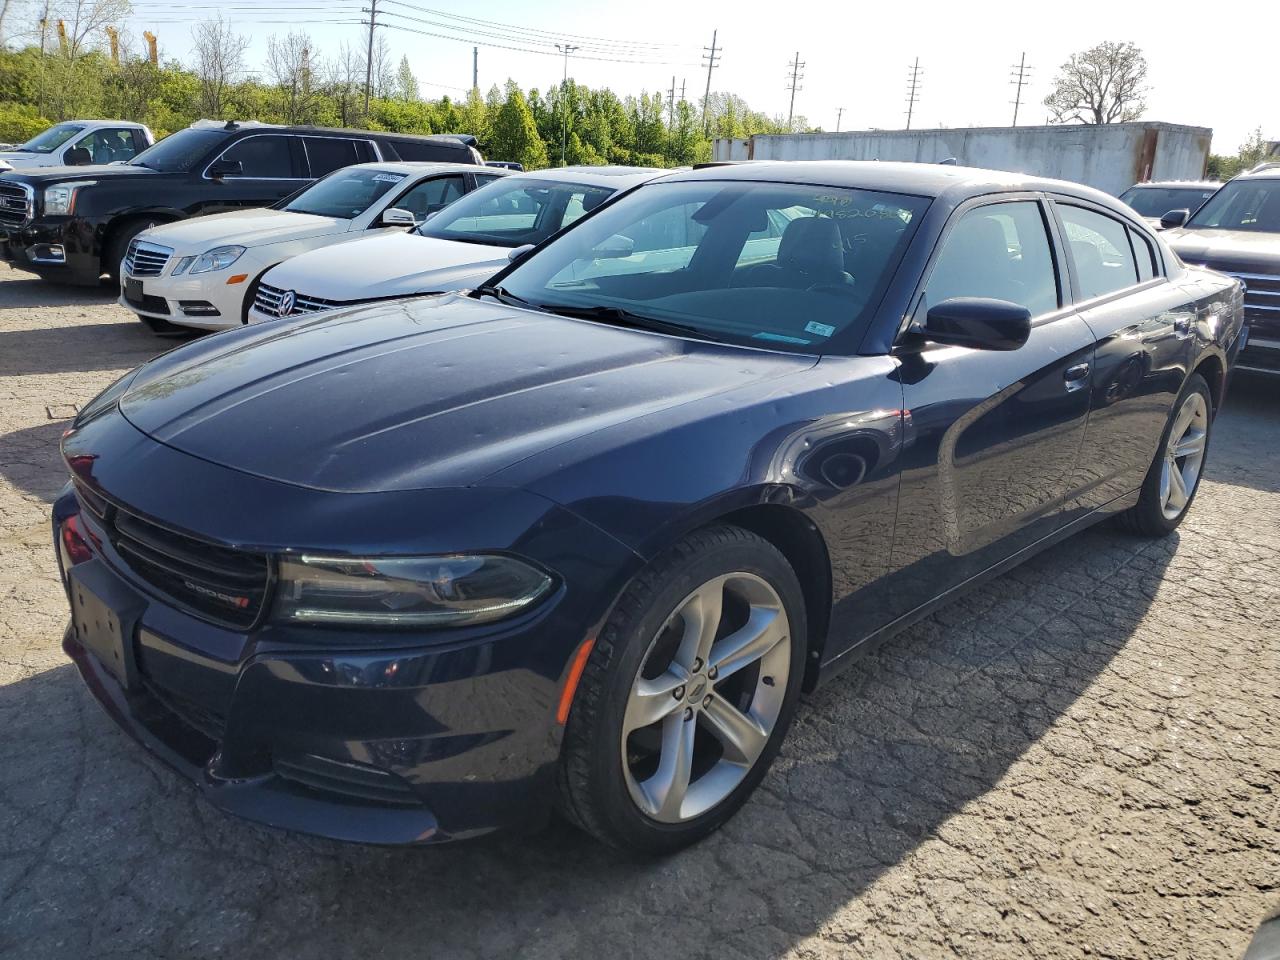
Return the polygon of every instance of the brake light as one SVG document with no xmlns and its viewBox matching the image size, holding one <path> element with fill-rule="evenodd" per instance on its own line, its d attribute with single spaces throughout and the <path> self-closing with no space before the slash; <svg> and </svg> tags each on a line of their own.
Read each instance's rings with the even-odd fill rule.
<svg viewBox="0 0 1280 960">
<path fill-rule="evenodd" d="M 66 557 L 70 565 L 86 562 L 92 559 L 92 550 L 81 532 L 78 515 L 72 515 L 62 522 L 61 529 L 61 538 Z"/>
</svg>

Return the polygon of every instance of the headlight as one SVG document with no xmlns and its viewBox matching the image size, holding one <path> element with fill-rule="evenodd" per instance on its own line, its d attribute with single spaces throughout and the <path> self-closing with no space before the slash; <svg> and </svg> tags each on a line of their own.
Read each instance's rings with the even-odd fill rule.
<svg viewBox="0 0 1280 960">
<path fill-rule="evenodd" d="M 546 573 L 518 560 L 502 556 L 457 556 L 366 558 L 346 558 L 303 555 L 281 559 L 275 613 L 277 619 L 296 622 L 397 627 L 420 626 L 457 626 L 487 623 L 510 616 L 530 606 L 549 590 L 553 581 Z"/>
<path fill-rule="evenodd" d="M 189 270 L 190 275 L 224 269 L 234 263 L 245 251 L 245 247 L 237 245 L 231 245 L 214 248 L 195 258 Z"/>
<path fill-rule="evenodd" d="M 57 184 L 46 188 L 43 194 L 43 206 L 45 215 L 69 215 L 74 212 L 76 197 L 77 193 L 81 188 L 94 185 L 95 181 L 84 181 L 82 182 Z"/>
</svg>

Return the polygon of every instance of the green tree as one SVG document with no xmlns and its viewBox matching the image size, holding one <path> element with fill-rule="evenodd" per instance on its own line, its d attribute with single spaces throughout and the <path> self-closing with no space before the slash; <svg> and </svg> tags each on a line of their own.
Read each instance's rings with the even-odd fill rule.
<svg viewBox="0 0 1280 960">
<path fill-rule="evenodd" d="M 538 169 L 548 166 L 548 151 L 545 143 L 539 134 L 527 101 L 520 89 L 514 82 L 508 81 L 505 99 L 493 120 L 489 141 L 489 147 L 495 159 L 519 162 L 527 169 Z"/>
</svg>

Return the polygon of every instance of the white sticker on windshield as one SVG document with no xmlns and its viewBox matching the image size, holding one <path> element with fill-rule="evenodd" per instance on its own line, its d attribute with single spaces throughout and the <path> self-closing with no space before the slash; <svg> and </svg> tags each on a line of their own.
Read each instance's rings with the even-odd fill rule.
<svg viewBox="0 0 1280 960">
<path fill-rule="evenodd" d="M 807 323 L 804 329 L 806 332 L 826 337 L 830 337 L 835 331 L 836 327 L 812 321 Z"/>
<path fill-rule="evenodd" d="M 374 182 L 397 183 L 406 178 L 405 175 L 399 175 L 384 173 L 374 174 L 372 180 Z"/>
</svg>

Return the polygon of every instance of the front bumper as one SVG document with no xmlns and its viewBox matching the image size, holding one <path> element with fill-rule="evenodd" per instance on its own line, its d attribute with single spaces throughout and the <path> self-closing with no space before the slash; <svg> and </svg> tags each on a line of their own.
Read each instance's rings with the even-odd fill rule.
<svg viewBox="0 0 1280 960">
<path fill-rule="evenodd" d="M 35 273 L 50 280 L 81 285 L 96 285 L 101 275 L 101 254 L 94 228 L 82 220 L 70 217 L 35 218 L 20 227 L 8 228 L 0 245 L 0 255 L 14 268 Z"/>
<path fill-rule="evenodd" d="M 122 268 L 118 303 L 139 316 L 195 329 L 218 330 L 242 326 L 245 293 L 259 270 L 254 263 L 242 263 L 243 257 L 229 268 L 206 274 L 133 278 Z M 135 279 L 142 284 L 143 300 L 136 301 L 126 298 L 127 281 Z M 165 268 L 167 273 L 182 258 L 181 254 L 174 253 Z M 246 279 L 236 284 L 227 284 L 229 277 L 244 274 Z"/>
<path fill-rule="evenodd" d="M 69 591 L 77 590 L 92 571 L 112 602 L 133 669 L 127 690 L 97 653 L 69 634 L 63 644 L 93 694 L 117 723 L 155 755 L 187 776 L 215 806 L 257 822 L 336 839 L 387 844 L 430 843 L 539 824 L 551 811 L 562 730 L 555 716 L 574 652 L 600 627 L 613 600 L 642 562 L 623 545 L 548 500 L 518 491 L 469 489 L 352 495 L 310 490 L 244 474 L 179 453 L 136 432 L 117 412 L 96 418 L 64 439 L 64 453 L 81 485 L 109 505 L 88 510 L 70 488 L 56 500 L 53 511 L 54 541 L 68 518 L 75 516 L 91 542 L 92 558 L 72 567 L 64 549 L 58 552 Z M 265 616 L 246 629 L 217 625 L 150 584 L 116 548 L 113 503 L 174 530 L 204 531 L 211 542 L 255 550 L 297 549 L 390 554 L 467 552 L 504 547 L 557 573 L 561 586 L 534 609 L 504 622 L 452 631 L 376 631 L 277 624 Z"/>
</svg>

